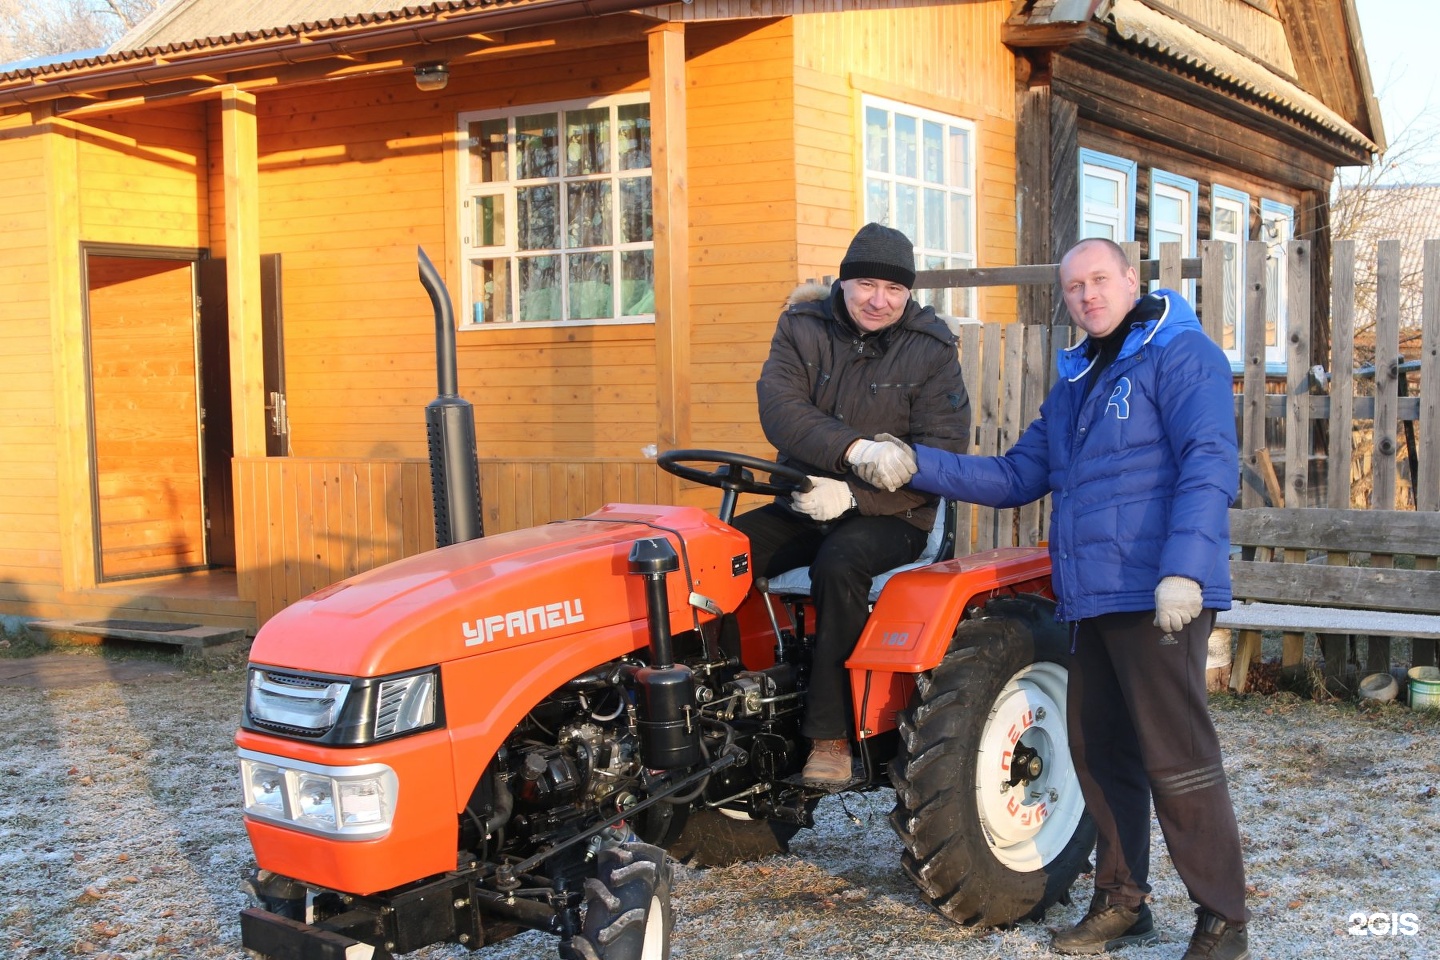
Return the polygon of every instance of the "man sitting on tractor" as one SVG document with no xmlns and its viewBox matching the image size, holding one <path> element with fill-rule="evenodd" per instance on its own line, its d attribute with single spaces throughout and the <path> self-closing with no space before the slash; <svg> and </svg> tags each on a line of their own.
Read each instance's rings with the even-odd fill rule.
<svg viewBox="0 0 1440 960">
<path fill-rule="evenodd" d="M 937 497 L 900 487 L 915 465 L 891 438 L 962 453 L 968 446 L 970 411 L 953 333 L 931 308 L 910 298 L 915 278 L 913 244 L 901 231 L 870 222 L 856 233 L 840 265 L 839 280 L 829 287 L 806 283 L 795 290 L 782 313 L 757 385 L 761 426 L 782 462 L 806 471 L 812 487 L 737 517 L 734 524 L 750 538 L 754 575 L 768 577 L 796 567 L 809 566 L 816 613 L 814 657 L 801 733 L 813 742 L 803 773 L 806 782 L 834 785 L 850 781 L 852 765 L 848 678 L 844 665 L 866 624 L 871 579 L 877 574 L 917 559 L 935 518 Z"/>
</svg>

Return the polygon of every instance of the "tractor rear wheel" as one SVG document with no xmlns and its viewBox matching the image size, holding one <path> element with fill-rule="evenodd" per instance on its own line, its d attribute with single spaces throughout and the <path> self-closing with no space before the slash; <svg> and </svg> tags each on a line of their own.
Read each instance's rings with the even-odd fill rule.
<svg viewBox="0 0 1440 960">
<path fill-rule="evenodd" d="M 671 870 L 664 850 L 649 844 L 631 842 L 602 849 L 598 855 L 597 876 L 586 881 L 584 895 L 585 907 L 581 933 L 567 942 L 561 952 L 562 956 L 591 960 L 668 960 L 673 919 L 671 904 Z"/>
<path fill-rule="evenodd" d="M 889 771 L 897 799 L 890 821 L 906 848 L 901 863 L 926 898 L 943 915 L 965 925 L 999 926 L 1042 918 L 1047 907 L 1067 896 L 1074 879 L 1087 866 L 1095 835 L 1069 754 L 1065 706 L 1068 680 L 1066 630 L 1053 619 L 1053 604 L 1041 597 L 993 599 L 977 617 L 960 623 L 943 663 L 918 678 L 913 704 L 899 716 L 901 744 Z"/>
</svg>

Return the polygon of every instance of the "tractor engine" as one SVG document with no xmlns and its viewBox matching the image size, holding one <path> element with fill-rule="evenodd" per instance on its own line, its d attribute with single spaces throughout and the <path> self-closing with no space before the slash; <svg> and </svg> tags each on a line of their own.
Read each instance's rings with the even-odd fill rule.
<svg viewBox="0 0 1440 960">
<path fill-rule="evenodd" d="M 511 736 L 502 755 L 504 788 L 510 792 L 514 812 L 506 828 L 509 842 L 531 849 L 570 835 L 590 822 L 609 818 L 633 805 L 641 794 L 643 771 L 633 706 L 619 685 L 588 691 L 563 693 L 547 700 L 530 713 Z"/>
</svg>

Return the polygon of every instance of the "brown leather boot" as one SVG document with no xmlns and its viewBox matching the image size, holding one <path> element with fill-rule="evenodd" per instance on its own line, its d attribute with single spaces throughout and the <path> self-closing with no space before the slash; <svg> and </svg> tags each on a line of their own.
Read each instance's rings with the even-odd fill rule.
<svg viewBox="0 0 1440 960">
<path fill-rule="evenodd" d="M 844 739 L 824 740 L 818 739 L 812 741 L 812 749 L 801 776 L 806 782 L 825 783 L 842 783 L 851 780 L 852 758 L 848 740 Z"/>
</svg>

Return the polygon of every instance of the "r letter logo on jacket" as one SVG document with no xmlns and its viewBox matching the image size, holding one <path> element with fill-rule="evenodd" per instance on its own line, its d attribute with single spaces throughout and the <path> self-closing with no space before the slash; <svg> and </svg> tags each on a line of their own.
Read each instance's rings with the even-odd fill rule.
<svg viewBox="0 0 1440 960">
<path fill-rule="evenodd" d="M 1128 420 L 1130 412 L 1129 398 L 1132 387 L 1129 377 L 1122 377 L 1116 384 L 1107 403 L 1106 411 L 1107 415 L 1112 407 L 1116 409 L 1116 417 L 1120 420 Z"/>
</svg>

